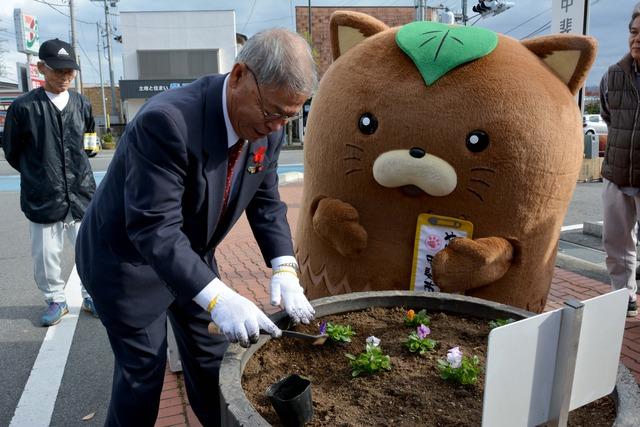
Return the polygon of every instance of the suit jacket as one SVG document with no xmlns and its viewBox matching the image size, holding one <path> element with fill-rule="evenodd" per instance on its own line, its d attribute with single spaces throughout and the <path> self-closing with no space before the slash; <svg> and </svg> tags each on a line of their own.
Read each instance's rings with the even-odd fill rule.
<svg viewBox="0 0 640 427">
<path fill-rule="evenodd" d="M 167 91 L 150 99 L 127 127 L 119 142 L 111 164 L 84 217 L 76 245 L 76 260 L 79 276 L 92 296 L 104 323 L 134 327 L 144 327 L 176 300 L 181 304 L 186 304 L 218 275 L 213 255 L 216 247 L 240 216 L 245 211 L 266 263 L 274 257 L 293 254 L 290 229 L 286 219 L 286 205 L 280 200 L 278 190 L 277 161 L 283 138 L 283 131 L 250 143 L 247 161 L 238 179 L 236 194 L 222 219 L 221 214 L 227 167 L 227 138 L 222 106 L 223 75 L 203 77 L 189 85 Z M 265 150 L 261 164 L 256 165 L 254 153 Z M 251 173 L 251 166 L 262 166 Z"/>
</svg>

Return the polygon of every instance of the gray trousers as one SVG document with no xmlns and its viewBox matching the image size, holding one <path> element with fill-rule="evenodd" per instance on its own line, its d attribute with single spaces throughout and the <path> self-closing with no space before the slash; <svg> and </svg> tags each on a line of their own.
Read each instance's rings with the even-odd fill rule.
<svg viewBox="0 0 640 427">
<path fill-rule="evenodd" d="M 603 190 L 602 195 L 604 216 L 603 221 L 603 243 L 606 254 L 606 264 L 613 289 L 627 289 L 631 301 L 636 301 L 637 285 L 635 278 L 635 273 L 637 262 L 636 246 L 637 240 L 635 228 L 636 224 L 640 219 L 640 194 L 632 195 L 625 194 L 617 185 L 603 178 Z"/>
<path fill-rule="evenodd" d="M 44 224 L 30 222 L 31 255 L 33 260 L 34 278 L 38 287 L 42 292 L 46 303 L 56 302 L 60 303 L 66 301 L 64 290 L 65 282 L 62 277 L 62 255 L 64 248 L 65 236 L 74 247 L 81 222 L 67 219 L 56 223 Z M 81 289 L 83 298 L 90 297 L 83 285 Z"/>
</svg>

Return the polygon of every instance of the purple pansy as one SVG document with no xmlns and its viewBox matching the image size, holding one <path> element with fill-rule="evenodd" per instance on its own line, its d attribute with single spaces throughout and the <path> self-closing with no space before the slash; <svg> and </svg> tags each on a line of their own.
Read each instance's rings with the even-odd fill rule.
<svg viewBox="0 0 640 427">
<path fill-rule="evenodd" d="M 319 327 L 319 331 L 320 335 L 325 335 L 326 333 L 327 326 L 327 322 L 323 320 L 320 324 Z"/>
<path fill-rule="evenodd" d="M 417 334 L 420 339 L 424 339 L 431 333 L 430 328 L 422 324 L 421 325 L 417 327 Z"/>
</svg>

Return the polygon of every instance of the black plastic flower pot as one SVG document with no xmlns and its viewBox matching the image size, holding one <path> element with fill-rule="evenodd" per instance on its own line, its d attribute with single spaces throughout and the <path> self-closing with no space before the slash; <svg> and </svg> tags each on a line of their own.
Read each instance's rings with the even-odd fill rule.
<svg viewBox="0 0 640 427">
<path fill-rule="evenodd" d="M 280 420 L 285 427 L 299 427 L 310 421 L 313 415 L 313 410 L 311 390 L 311 382 L 307 379 L 295 374 L 288 376 L 273 384 L 266 390 L 266 394 L 275 410 Z"/>
</svg>

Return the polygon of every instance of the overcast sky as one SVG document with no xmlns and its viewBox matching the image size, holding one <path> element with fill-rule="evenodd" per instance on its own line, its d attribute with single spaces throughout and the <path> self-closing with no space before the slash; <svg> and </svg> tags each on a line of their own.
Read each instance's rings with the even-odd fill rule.
<svg viewBox="0 0 640 427">
<path fill-rule="evenodd" d="M 295 28 L 295 18 L 294 9 L 296 5 L 305 6 L 309 3 L 305 0 L 180 0 L 120 0 L 112 11 L 112 25 L 118 34 L 118 12 L 150 10 L 164 11 L 175 10 L 235 10 L 237 31 L 250 36 L 260 30 L 271 27 Z M 70 29 L 68 0 L 45 0 L 26 0 L 0 0 L 0 28 L 5 28 L 0 37 L 5 39 L 4 48 L 10 51 L 2 56 L 8 72 L 6 80 L 16 82 L 16 61 L 25 62 L 25 55 L 16 51 L 13 12 L 14 8 L 21 8 L 24 13 L 34 15 L 38 18 L 41 41 L 56 37 L 70 41 Z M 588 85 L 597 85 L 606 68 L 628 52 L 627 38 L 630 13 L 638 0 L 591 0 L 589 33 L 599 41 L 598 57 L 588 79 Z M 498 16 L 480 19 L 475 25 L 485 27 L 521 39 L 543 28 L 551 19 L 551 0 L 510 0 L 516 5 Z M 104 9 L 102 1 L 74 0 L 77 21 L 76 34 L 85 84 L 99 82 L 98 71 L 98 56 L 96 22 L 104 23 Z M 405 1 L 312 0 L 312 6 L 414 6 L 414 0 Z M 122 64 L 120 44 L 113 41 L 114 73 L 116 81 L 122 77 Z M 427 0 L 428 7 L 443 4 L 455 11 L 461 9 L 461 0 Z M 476 0 L 468 0 L 469 17 L 476 14 L 470 10 Z M 108 68 L 103 60 L 103 76 L 108 79 Z M 543 30 L 539 35 L 549 34 L 550 30 Z"/>
</svg>

